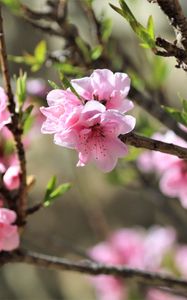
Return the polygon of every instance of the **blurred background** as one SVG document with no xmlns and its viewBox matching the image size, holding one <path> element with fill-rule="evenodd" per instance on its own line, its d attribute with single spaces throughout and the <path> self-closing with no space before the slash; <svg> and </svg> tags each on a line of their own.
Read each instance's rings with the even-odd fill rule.
<svg viewBox="0 0 187 300">
<path fill-rule="evenodd" d="M 117 169 L 109 174 L 104 174 L 91 165 L 81 168 L 76 168 L 77 154 L 73 151 L 54 145 L 52 136 L 41 135 L 39 125 L 34 133 L 34 137 L 27 153 L 28 173 L 36 176 L 36 182 L 29 195 L 29 201 L 31 206 L 42 200 L 45 190 L 46 184 L 52 175 L 57 175 L 59 183 L 64 182 L 72 182 L 72 189 L 48 208 L 42 209 L 30 216 L 23 237 L 22 244 L 24 248 L 56 256 L 80 259 L 84 258 L 88 249 L 106 237 L 109 232 L 126 227 L 143 227 L 148 228 L 153 224 L 170 224 L 170 220 L 165 217 L 157 202 L 162 196 L 156 189 L 157 183 L 153 177 L 151 186 L 142 185 L 139 175 L 135 170 L 133 161 L 127 158 L 119 161 Z M 57 299 L 72 300 L 92 300 L 96 299 L 95 293 L 88 280 L 87 276 L 81 274 L 42 269 L 26 265 L 17 264 L 6 266 L 0 269 L 0 299 L 39 300 Z M 130 58 L 136 68 L 131 67 L 131 72 L 138 71 L 148 84 L 154 86 L 154 80 L 152 76 L 157 63 L 154 56 L 141 48 L 133 32 L 124 19 L 111 9 L 109 2 L 118 6 L 118 0 L 93 0 L 93 7 L 98 19 L 104 14 L 112 20 L 112 37 L 119 41 L 123 50 Z M 51 37 L 41 32 L 20 17 L 14 15 L 5 7 L 3 11 L 8 54 L 19 56 L 25 52 L 32 53 L 37 44 L 45 38 L 49 50 L 53 52 L 63 49 L 63 39 L 56 37 Z M 156 34 L 172 40 L 174 36 L 168 24 L 168 20 L 156 5 L 150 4 L 145 0 L 129 0 L 128 3 L 138 20 L 145 24 L 150 14 L 154 18 Z M 186 74 L 182 70 L 175 68 L 175 59 L 168 58 L 163 61 L 167 68 L 167 75 L 161 88 L 170 104 L 179 106 L 178 93 L 187 98 L 186 81 Z M 27 66 L 18 64 L 10 61 L 11 75 L 18 74 L 20 67 L 28 72 L 28 77 L 32 79 L 42 79 L 46 87 L 41 97 L 30 95 L 41 105 L 45 105 L 46 91 L 50 89 L 47 79 L 59 82 L 58 74 L 56 70 L 49 62 L 34 74 Z M 80 5 L 80 0 L 68 0 L 68 13 L 70 22 L 77 26 L 81 37 L 91 45 L 94 43 L 88 22 Z M 136 107 L 132 114 L 139 116 L 148 122 L 151 128 L 159 130 L 165 129 L 161 125 L 141 109 Z M 21 1 L 34 10 L 44 11 L 46 6 L 44 0 Z M 181 4 L 187 14 L 187 2 L 183 0 Z M 138 124 L 139 132 L 146 125 Z M 114 51 L 113 56 L 114 61 L 119 59 Z M 178 205 L 174 199 L 172 205 Z M 182 235 L 180 239 L 185 239 Z"/>
</svg>

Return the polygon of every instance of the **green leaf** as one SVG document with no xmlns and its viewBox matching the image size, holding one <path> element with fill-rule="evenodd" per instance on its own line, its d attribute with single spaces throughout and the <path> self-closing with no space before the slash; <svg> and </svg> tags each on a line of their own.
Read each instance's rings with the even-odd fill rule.
<svg viewBox="0 0 187 300">
<path fill-rule="evenodd" d="M 102 45 L 97 45 L 93 50 L 92 48 L 91 55 L 92 60 L 96 60 L 102 55 L 103 49 Z"/>
<path fill-rule="evenodd" d="M 88 47 L 84 41 L 79 37 L 78 36 L 75 40 L 75 41 L 77 45 L 81 51 L 86 61 L 86 62 L 90 62 L 90 52 Z"/>
<path fill-rule="evenodd" d="M 25 71 L 24 73 L 20 73 L 20 76 L 17 78 L 16 83 L 16 94 L 19 106 L 19 108 L 21 108 L 25 101 L 26 97 L 26 86 L 27 74 Z"/>
<path fill-rule="evenodd" d="M 60 69 L 63 73 L 67 75 L 72 75 L 70 76 L 75 75 L 81 76 L 85 73 L 84 72 L 80 67 L 74 66 L 69 63 L 59 63 L 61 64 L 57 64 L 58 69 Z"/>
<path fill-rule="evenodd" d="M 102 40 L 105 44 L 108 41 L 111 35 L 112 31 L 112 20 L 109 18 L 103 18 L 101 21 L 101 32 Z"/>
<path fill-rule="evenodd" d="M 69 80 L 67 78 L 60 69 L 59 71 L 60 75 L 61 82 L 62 80 L 63 88 L 65 89 L 70 88 L 70 89 L 72 92 L 73 93 L 77 96 L 77 98 L 81 100 L 82 101 L 81 97 L 80 96 L 76 91 Z"/>
<path fill-rule="evenodd" d="M 48 80 L 49 85 L 54 89 L 60 89 L 60 88 L 54 81 Z"/>
<path fill-rule="evenodd" d="M 50 197 L 51 199 L 61 196 L 71 188 L 71 184 L 69 183 L 64 183 L 60 185 L 50 194 Z"/>
<path fill-rule="evenodd" d="M 43 64 L 46 58 L 47 48 L 46 42 L 45 40 L 41 40 L 37 45 L 34 51 L 34 56 L 36 60 L 40 65 Z"/>
<path fill-rule="evenodd" d="M 47 207 L 52 204 L 57 197 L 61 196 L 65 193 L 71 188 L 71 184 L 69 183 L 64 183 L 56 187 L 56 176 L 53 176 L 50 180 L 47 185 L 46 193 L 45 194 L 43 203 L 44 207 Z"/>
<path fill-rule="evenodd" d="M 20 11 L 21 7 L 21 4 L 19 0 L 0 0 L 0 4 L 1 3 L 5 5 L 14 12 L 16 12 L 16 13 Z"/>
<path fill-rule="evenodd" d="M 27 120 L 30 118 L 32 111 L 34 107 L 35 106 L 31 104 L 31 105 L 28 106 L 22 114 L 22 118 L 21 119 L 22 125 L 24 128 L 24 133 L 28 131 L 30 128 L 28 128 L 31 123 L 30 120 Z M 29 123 L 26 122 L 28 121 Z"/>
<path fill-rule="evenodd" d="M 187 114 L 187 100 L 183 98 L 181 99 L 184 112 L 186 112 Z"/>
<path fill-rule="evenodd" d="M 54 176 L 48 181 L 46 191 L 44 198 L 44 202 L 48 200 L 49 197 L 51 192 L 55 189 L 57 179 L 56 176 Z"/>
<path fill-rule="evenodd" d="M 143 43 L 143 45 L 145 44 L 149 48 L 155 48 L 155 42 L 147 28 L 146 28 L 139 23 L 134 16 L 124 0 L 119 0 L 119 1 L 121 8 L 121 9 L 111 4 L 110 5 L 114 10 L 125 18 L 130 25 L 133 30 L 139 38 Z"/>
<path fill-rule="evenodd" d="M 159 87 L 163 84 L 167 77 L 167 76 L 169 73 L 168 65 L 167 64 L 163 58 L 158 56 L 154 56 L 153 59 L 152 77 L 152 81 L 154 85 L 154 87 L 158 88 Z"/>
<path fill-rule="evenodd" d="M 149 16 L 147 24 L 147 30 L 150 35 L 151 38 L 154 39 L 155 39 L 154 27 L 154 23 L 153 18 L 152 16 Z"/>
<path fill-rule="evenodd" d="M 186 126 L 187 126 L 187 113 L 184 111 L 182 111 L 182 112 L 177 109 L 171 107 L 165 106 L 163 106 L 164 110 L 168 113 L 178 122 Z"/>
</svg>

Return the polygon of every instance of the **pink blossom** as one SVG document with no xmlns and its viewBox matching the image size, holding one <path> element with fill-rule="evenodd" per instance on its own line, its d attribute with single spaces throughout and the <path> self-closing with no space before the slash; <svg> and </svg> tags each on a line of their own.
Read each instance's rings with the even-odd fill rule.
<svg viewBox="0 0 187 300">
<path fill-rule="evenodd" d="M 140 155 L 137 163 L 140 169 L 145 172 L 156 171 L 160 178 L 160 182 L 159 186 L 163 194 L 170 197 L 178 197 L 183 207 L 187 209 L 187 165 L 186 161 L 182 160 L 175 156 L 154 151 L 147 151 Z M 162 140 L 166 142 L 173 143 L 180 146 L 187 147 L 187 143 L 170 131 L 169 131 L 164 135 L 158 134 L 158 133 L 152 136 L 159 140 Z"/>
<path fill-rule="evenodd" d="M 10 123 L 10 114 L 7 108 L 7 96 L 4 91 L 4 89 L 0 87 L 0 131 L 6 124 Z"/>
<path fill-rule="evenodd" d="M 173 155 L 168 154 L 157 151 L 144 151 L 139 157 L 137 163 L 140 169 L 145 172 L 155 171 L 159 174 L 163 174 L 161 173 L 166 170 L 170 167 L 172 163 L 179 161 L 179 158 Z M 171 131 L 169 131 L 164 134 L 158 133 L 156 133 L 151 137 L 159 141 L 163 141 L 167 143 L 173 143 L 180 146 L 186 147 L 187 143 L 182 140 L 182 139 L 175 135 L 175 133 Z"/>
<path fill-rule="evenodd" d="M 89 252 L 90 256 L 95 260 L 106 264 L 123 265 L 134 268 L 156 271 L 160 269 L 163 258 L 171 249 L 175 242 L 175 232 L 170 228 L 163 228 L 159 226 L 155 226 L 146 233 L 144 230 L 136 229 L 128 229 L 128 228 L 119 230 L 110 235 L 107 240 L 93 247 Z M 128 295 L 128 288 L 119 278 L 103 276 L 101 277 L 92 279 L 91 281 L 97 291 L 99 299 L 104 300 L 110 295 L 112 300 L 117 300 L 126 299 L 129 297 L 123 297 Z"/>
<path fill-rule="evenodd" d="M 12 225 L 12 223 L 14 223 L 16 219 L 16 214 L 14 211 L 4 208 L 0 208 L 0 251 L 4 250 L 5 251 L 11 251 L 15 249 L 19 246 L 19 238 L 18 229 L 16 225 Z"/>
<path fill-rule="evenodd" d="M 91 283 L 95 286 L 98 296 L 100 300 L 122 300 L 124 295 L 123 290 L 123 284 L 121 280 L 121 279 L 110 276 L 102 275 L 98 277 L 91 277 Z M 120 265 L 120 261 L 119 256 L 116 252 L 117 251 L 113 250 L 111 246 L 104 242 L 97 245 L 90 250 L 89 254 L 91 258 L 99 262 L 117 265 Z"/>
<path fill-rule="evenodd" d="M 12 190 L 17 189 L 19 187 L 20 181 L 19 175 L 20 173 L 20 167 L 17 165 L 13 165 L 9 167 L 6 171 L 3 177 L 3 181 L 7 189 Z"/>
<path fill-rule="evenodd" d="M 52 90 L 47 96 L 47 100 L 49 107 L 42 107 L 41 112 L 46 118 L 41 128 L 42 133 L 49 134 L 54 134 L 54 142 L 58 145 L 70 148 L 77 150 L 79 156 L 79 160 L 77 166 L 84 166 L 93 161 L 99 168 L 105 172 L 111 171 L 117 165 L 117 159 L 127 154 L 127 146 L 119 140 L 119 135 L 128 133 L 134 129 L 136 119 L 131 116 L 120 113 L 125 112 L 133 107 L 132 102 L 126 99 L 130 85 L 130 81 L 127 75 L 122 73 L 117 73 L 113 74 L 110 70 L 103 70 L 95 70 L 91 76 L 80 79 L 74 80 L 71 83 L 80 95 L 81 100 L 69 90 Z"/>
<path fill-rule="evenodd" d="M 118 157 L 122 157 L 127 154 L 127 146 L 119 140 L 118 136 L 121 134 L 125 134 L 133 130 L 135 124 L 135 120 L 132 116 L 124 115 L 114 110 L 106 110 L 105 106 L 97 101 L 88 101 L 81 110 L 81 113 L 78 109 L 75 114 L 69 117 L 67 122 L 68 128 L 61 133 L 55 134 L 55 143 L 62 146 L 75 148 L 79 153 L 79 159 L 78 166 L 84 166 L 90 162 L 95 162 L 96 164 L 102 171 L 107 172 L 111 171 L 116 165 Z"/>
<path fill-rule="evenodd" d="M 78 93 L 83 99 L 87 100 L 97 100 L 106 106 L 107 109 L 115 109 L 121 112 L 126 112 L 133 108 L 133 103 L 126 98 L 128 94 L 130 87 L 130 80 L 127 74 L 118 72 L 114 73 L 109 70 L 105 69 L 97 69 L 92 73 L 90 77 L 86 77 L 79 79 L 75 79 L 71 81 L 72 84 Z"/>
</svg>

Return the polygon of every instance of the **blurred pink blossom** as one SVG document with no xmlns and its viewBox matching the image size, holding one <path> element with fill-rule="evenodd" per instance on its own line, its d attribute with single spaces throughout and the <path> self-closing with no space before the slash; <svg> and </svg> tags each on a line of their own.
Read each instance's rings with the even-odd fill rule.
<svg viewBox="0 0 187 300">
<path fill-rule="evenodd" d="M 145 270 L 154 271 L 160 270 L 163 259 L 173 246 L 175 242 L 175 231 L 169 227 L 167 228 L 163 228 L 159 226 L 156 226 L 151 228 L 148 232 L 138 229 L 122 229 L 115 232 L 109 236 L 107 240 L 93 247 L 89 252 L 92 259 L 106 264 L 123 265 L 133 268 L 137 268 Z M 110 276 L 102 276 L 100 277 L 91 279 L 92 284 L 95 286 L 99 299 L 102 300 L 106 300 L 108 295 L 112 295 L 110 299 L 115 300 L 128 299 L 128 288 L 121 279 Z"/>
<path fill-rule="evenodd" d="M 137 163 L 139 168 L 144 172 L 148 172 L 155 171 L 160 178 L 160 189 L 166 196 L 173 197 L 178 197 L 182 204 L 184 208 L 187 208 L 187 162 L 178 158 L 178 157 L 156 151 L 146 151 L 139 156 Z M 170 131 L 163 135 L 158 133 L 156 133 L 152 138 L 170 143 L 173 143 L 180 146 L 187 147 L 187 143 Z"/>
<path fill-rule="evenodd" d="M 19 165 L 11 165 L 6 171 L 3 177 L 3 181 L 7 189 L 12 190 L 17 189 L 19 187 L 20 181 L 19 175 L 20 173 L 20 169 Z"/>
<path fill-rule="evenodd" d="M 16 214 L 14 211 L 4 208 L 0 208 L 0 251 L 4 250 L 5 251 L 11 251 L 15 249 L 19 246 L 19 238 L 18 229 L 16 225 L 12 225 L 12 223 L 14 223 L 16 219 Z"/>
<path fill-rule="evenodd" d="M 5 93 L 4 89 L 1 86 L 0 88 L 0 130 L 7 124 L 11 122 L 10 114 L 7 108 L 8 103 L 8 99 L 6 94 Z"/>
</svg>

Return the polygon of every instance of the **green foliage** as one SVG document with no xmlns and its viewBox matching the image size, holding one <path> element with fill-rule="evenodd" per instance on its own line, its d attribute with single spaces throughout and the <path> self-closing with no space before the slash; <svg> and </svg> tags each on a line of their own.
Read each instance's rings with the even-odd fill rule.
<svg viewBox="0 0 187 300">
<path fill-rule="evenodd" d="M 33 121 L 33 116 L 31 116 L 32 111 L 34 107 L 34 105 L 30 104 L 32 105 L 30 105 L 26 108 L 24 112 L 22 112 L 21 117 L 21 121 L 24 131 L 24 133 L 26 133 L 31 129 L 34 119 Z"/>
<path fill-rule="evenodd" d="M 76 91 L 69 80 L 67 78 L 63 73 L 61 70 L 59 70 L 60 78 L 62 82 L 64 90 L 65 89 L 70 88 L 70 89 L 72 92 L 73 93 L 77 96 L 78 99 L 82 100 L 80 96 Z"/>
<path fill-rule="evenodd" d="M 13 11 L 15 13 L 16 13 L 20 12 L 21 4 L 19 0 L 0 0 L 0 5 L 1 3 L 3 4 Z"/>
<path fill-rule="evenodd" d="M 34 50 L 34 54 L 33 55 L 28 53 L 23 54 L 23 56 L 15 56 L 11 55 L 10 54 L 9 59 L 17 63 L 23 63 L 29 66 L 30 66 L 32 72 L 35 72 L 39 70 L 43 65 L 46 59 L 47 49 L 46 41 L 42 40 L 37 45 Z"/>
<path fill-rule="evenodd" d="M 21 108 L 24 103 L 26 99 L 26 86 L 27 74 L 25 71 L 24 73 L 20 72 L 20 76 L 16 79 L 16 95 L 18 102 L 19 108 Z"/>
<path fill-rule="evenodd" d="M 46 188 L 46 191 L 43 202 L 43 206 L 46 207 L 50 206 L 54 201 L 57 197 L 64 195 L 71 187 L 71 184 L 69 183 L 64 183 L 57 186 L 56 185 L 56 180 L 57 182 L 56 176 L 53 176 L 49 181 Z"/>
<path fill-rule="evenodd" d="M 60 88 L 54 81 L 48 80 L 49 85 L 54 89 L 60 89 Z"/>
<path fill-rule="evenodd" d="M 182 105 L 182 110 L 177 109 L 172 107 L 164 106 L 163 105 L 164 110 L 168 113 L 178 122 L 184 125 L 185 126 L 187 126 L 187 100 L 186 100 L 182 98 L 180 98 Z"/>
<path fill-rule="evenodd" d="M 145 84 L 141 77 L 132 69 L 129 69 L 127 72 L 129 76 L 131 79 L 131 83 L 134 88 L 139 91 L 143 91 L 145 88 Z"/>
<path fill-rule="evenodd" d="M 152 77 L 152 81 L 155 88 L 158 88 L 163 85 L 163 84 L 166 79 L 169 72 L 167 63 L 166 62 L 163 58 L 158 56 L 154 56 L 153 59 Z"/>
<path fill-rule="evenodd" d="M 112 31 L 112 20 L 109 18 L 102 17 L 101 22 L 101 31 L 102 41 L 105 43 L 107 43 L 111 35 Z"/>
<path fill-rule="evenodd" d="M 148 137 L 151 137 L 157 129 L 154 122 L 151 122 L 146 116 L 141 114 L 138 119 L 138 122 L 136 127 L 139 134 L 140 133 Z"/>
<path fill-rule="evenodd" d="M 96 60 L 102 55 L 103 49 L 102 45 L 98 45 L 92 49 L 91 52 L 91 58 L 92 60 Z"/>
<path fill-rule="evenodd" d="M 125 18 L 133 30 L 141 41 L 142 43 L 141 45 L 145 48 L 149 48 L 153 49 L 155 48 L 154 29 L 153 21 L 152 17 L 149 17 L 148 22 L 147 28 L 146 28 L 138 22 L 133 14 L 129 8 L 124 0 L 119 0 L 119 1 L 121 8 L 115 6 L 111 4 L 110 5 L 115 11 Z"/>
<path fill-rule="evenodd" d="M 88 47 L 81 37 L 77 37 L 75 40 L 75 41 L 77 45 L 81 51 L 83 55 L 86 62 L 90 62 L 90 51 Z"/>
<path fill-rule="evenodd" d="M 58 69 L 59 69 L 63 72 L 62 73 L 67 75 L 68 76 L 83 76 L 84 74 L 83 68 L 82 70 L 81 67 L 75 66 L 71 65 L 73 64 L 67 63 L 61 63 L 59 64 L 60 63 L 56 64 Z"/>
</svg>

